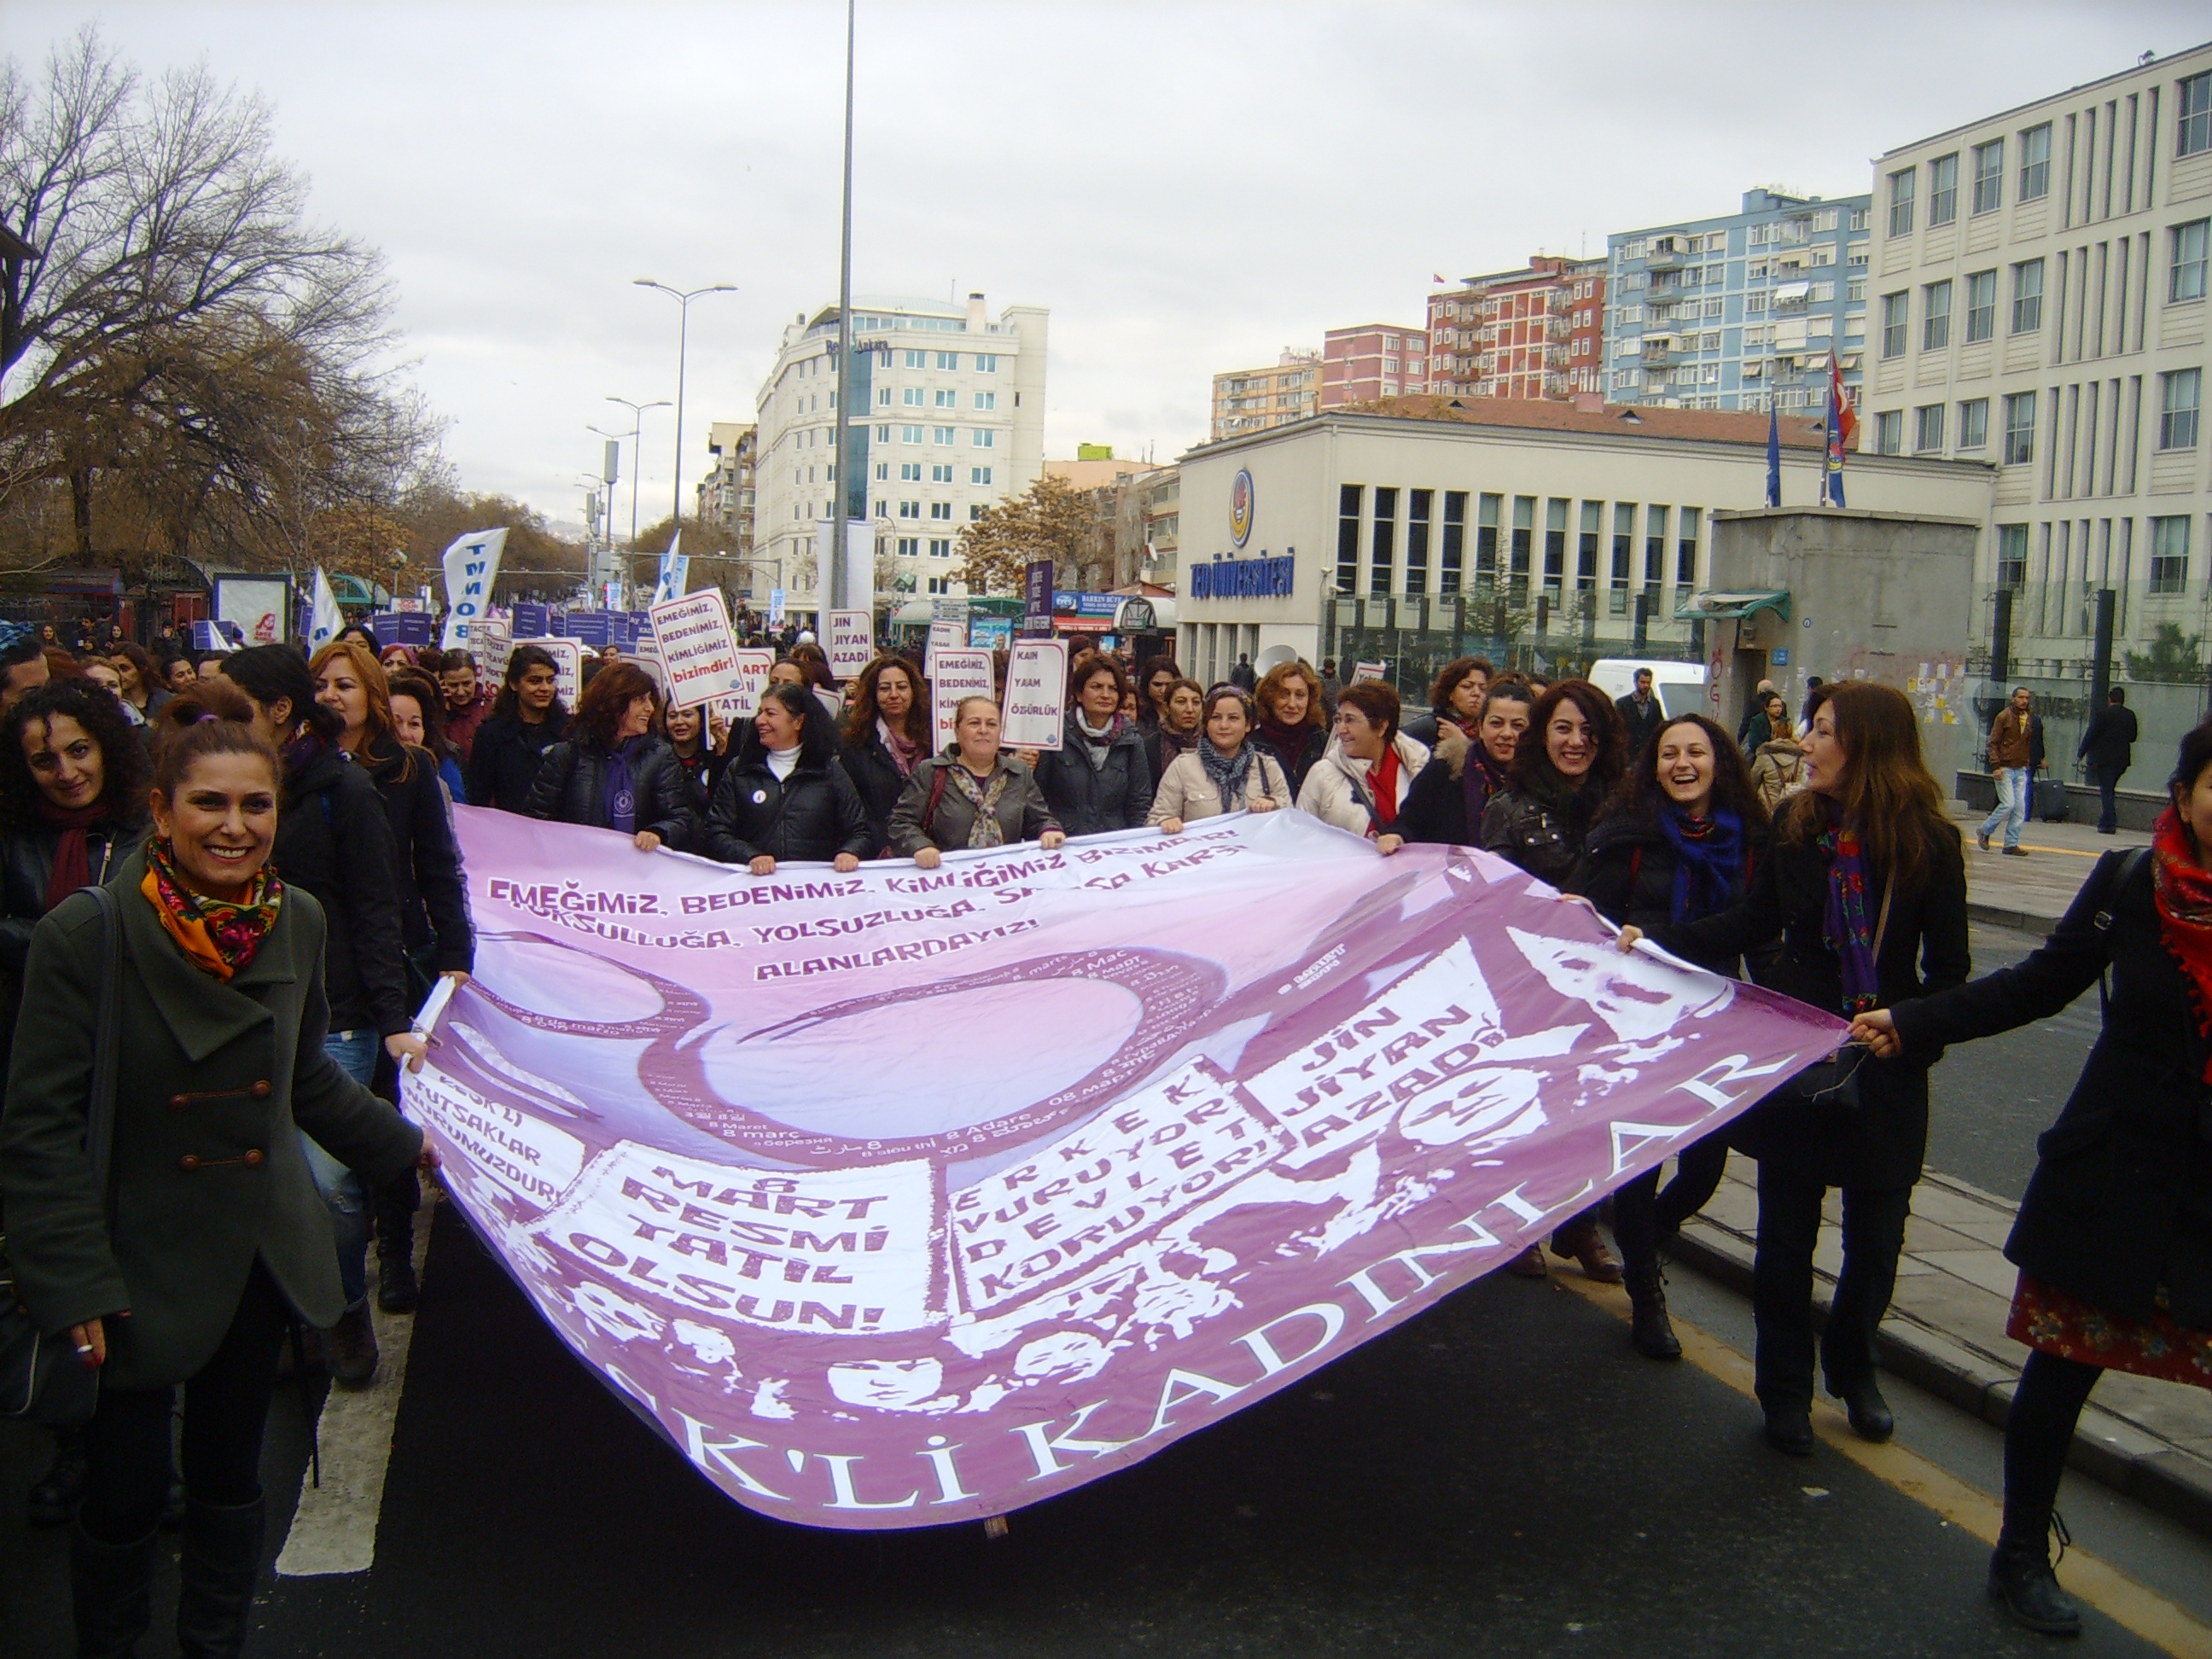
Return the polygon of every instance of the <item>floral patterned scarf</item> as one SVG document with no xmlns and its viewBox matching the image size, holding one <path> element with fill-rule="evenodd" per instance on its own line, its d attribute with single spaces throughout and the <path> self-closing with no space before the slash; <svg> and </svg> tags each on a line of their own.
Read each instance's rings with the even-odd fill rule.
<svg viewBox="0 0 2212 1659">
<path fill-rule="evenodd" d="M 995 768 L 988 780 L 978 780 L 965 764 L 955 758 L 945 764 L 953 786 L 974 808 L 975 817 L 967 843 L 970 848 L 997 847 L 1005 844 L 1004 829 L 996 812 L 1010 778 L 1004 768 Z"/>
<path fill-rule="evenodd" d="M 2184 970 L 2200 1033 L 2212 1036 L 2212 873 L 2199 865 L 2191 840 L 2178 814 L 2169 806 L 2153 824 L 2154 893 L 2162 944 Z M 2212 1057 L 2208 1057 L 2205 1080 L 2212 1083 Z"/>
<path fill-rule="evenodd" d="M 191 891 L 178 875 L 169 842 L 158 839 L 149 841 L 146 850 L 147 872 L 140 888 L 161 925 L 193 964 L 218 980 L 226 982 L 252 962 L 261 944 L 277 920 L 284 890 L 282 883 L 265 864 L 256 873 L 242 902 L 223 901 Z"/>
<path fill-rule="evenodd" d="M 1832 815 L 1814 843 L 1831 857 L 1827 895 L 1823 920 L 1823 942 L 1838 956 L 1841 969 L 1844 1012 L 1852 1015 L 1876 1006 L 1880 994 L 1872 933 L 1867 904 L 1866 864 L 1856 830 Z"/>
</svg>

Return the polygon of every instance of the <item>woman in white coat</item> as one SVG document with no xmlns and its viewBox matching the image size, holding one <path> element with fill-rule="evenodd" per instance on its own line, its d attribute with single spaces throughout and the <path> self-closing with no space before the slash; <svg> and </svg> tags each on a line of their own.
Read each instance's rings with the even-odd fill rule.
<svg viewBox="0 0 2212 1659">
<path fill-rule="evenodd" d="M 1400 732 L 1401 702 L 1394 689 L 1377 681 L 1362 681 L 1346 687 L 1339 698 L 1334 736 L 1323 757 L 1309 775 L 1298 795 L 1297 807 L 1338 827 L 1374 840 L 1378 851 L 1389 855 L 1403 844 L 1403 836 L 1395 830 L 1398 814 L 1414 781 L 1431 757 L 1429 749 Z"/>
<path fill-rule="evenodd" d="M 1262 812 L 1289 809 L 1294 803 L 1281 763 L 1263 747 L 1249 740 L 1255 726 L 1250 704 L 1242 690 L 1221 685 L 1206 696 L 1202 720 L 1203 741 L 1172 760 L 1158 784 L 1147 822 L 1173 836 L 1182 832 L 1185 823 L 1239 810 Z"/>
</svg>

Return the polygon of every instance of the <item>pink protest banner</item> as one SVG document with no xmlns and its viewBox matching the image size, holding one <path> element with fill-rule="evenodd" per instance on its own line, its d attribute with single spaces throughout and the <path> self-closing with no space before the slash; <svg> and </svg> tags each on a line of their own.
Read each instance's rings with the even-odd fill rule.
<svg viewBox="0 0 2212 1659">
<path fill-rule="evenodd" d="M 676 854 L 642 855 L 616 835 L 457 808 L 480 940 L 477 977 L 453 996 L 406 1104 L 442 1151 L 446 1186 L 560 1337 L 729 1497 L 763 1513 L 812 1525 L 893 1528 L 979 1518 L 1031 1504 L 1139 1460 L 1284 1387 L 1478 1277 L 1836 1046 L 1840 1021 L 1642 950 L 1623 956 L 1593 915 L 1493 858 L 1462 848 L 1408 848 L 1392 858 L 1300 812 L 1222 818 L 1177 838 L 1146 832 L 946 855 L 943 868 L 785 866 L 770 878 Z"/>
</svg>

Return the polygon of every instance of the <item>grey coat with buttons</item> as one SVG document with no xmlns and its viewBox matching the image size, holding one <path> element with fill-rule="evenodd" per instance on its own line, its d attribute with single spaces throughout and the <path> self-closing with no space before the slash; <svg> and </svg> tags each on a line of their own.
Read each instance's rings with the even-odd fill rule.
<svg viewBox="0 0 2212 1659">
<path fill-rule="evenodd" d="M 64 901 L 33 931 L 0 1133 L 0 1182 L 11 1255 L 24 1303 L 42 1328 L 55 1332 L 97 1316 L 107 1320 L 104 1386 L 130 1389 L 174 1384 L 203 1370 L 228 1329 L 258 1255 L 297 1314 L 317 1327 L 333 1325 L 343 1310 L 331 1220 L 300 1148 L 301 1128 L 377 1188 L 419 1157 L 422 1132 L 342 1073 L 323 1049 L 329 1015 L 323 984 L 324 912 L 303 889 L 287 888 L 278 917 L 251 963 L 226 984 L 188 962 L 142 893 L 143 852 L 132 854 L 109 884 L 120 902 L 125 961 L 112 1176 L 104 1218 L 82 1147 L 101 971 L 102 933 L 96 903 L 82 894 Z"/>
</svg>

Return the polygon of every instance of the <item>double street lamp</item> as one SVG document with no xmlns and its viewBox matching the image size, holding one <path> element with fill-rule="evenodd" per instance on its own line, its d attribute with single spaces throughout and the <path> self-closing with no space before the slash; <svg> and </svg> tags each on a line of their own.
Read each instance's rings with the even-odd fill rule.
<svg viewBox="0 0 2212 1659">
<path fill-rule="evenodd" d="M 680 305 L 678 395 L 676 401 L 675 469 L 672 521 L 680 526 L 682 517 L 681 470 L 683 417 L 686 355 L 688 351 L 688 307 L 691 301 L 704 295 L 738 291 L 734 284 L 714 284 L 685 292 L 650 278 L 634 279 L 634 285 L 655 289 L 675 298 Z"/>
</svg>

